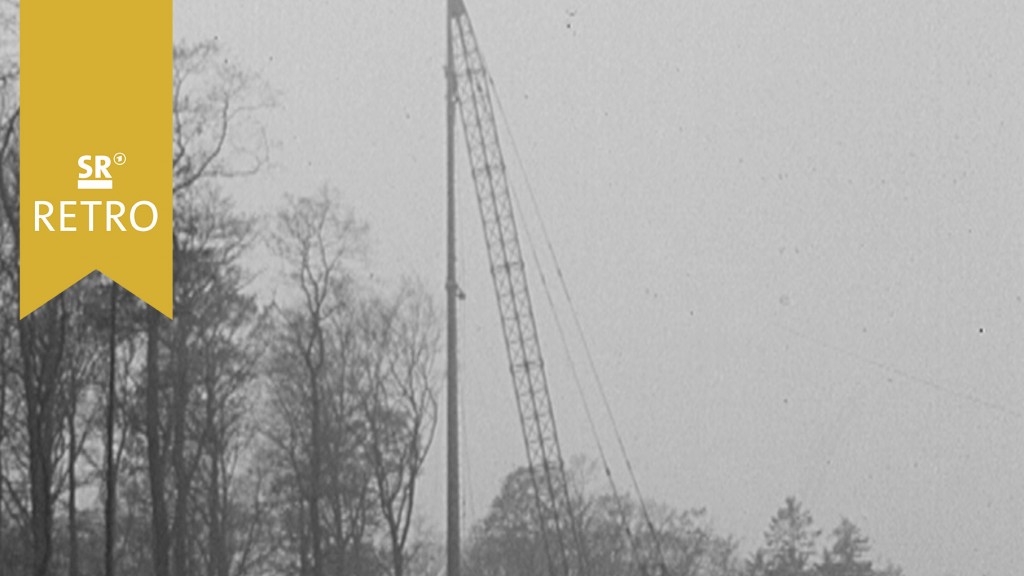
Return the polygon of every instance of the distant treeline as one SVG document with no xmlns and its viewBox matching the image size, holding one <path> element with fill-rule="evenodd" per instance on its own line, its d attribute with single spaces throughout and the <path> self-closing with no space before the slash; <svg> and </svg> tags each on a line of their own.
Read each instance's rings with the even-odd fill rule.
<svg viewBox="0 0 1024 576">
<path fill-rule="evenodd" d="M 609 490 L 588 490 L 595 466 L 579 460 L 570 467 L 570 479 L 584 557 L 582 564 L 589 576 L 902 576 L 902 570 L 890 564 L 875 566 L 870 557 L 870 541 L 857 526 L 845 518 L 826 538 L 814 525 L 812 517 L 795 498 L 788 498 L 768 524 L 763 543 L 752 553 L 743 553 L 736 538 L 716 532 L 703 509 L 680 511 L 664 504 L 648 503 L 642 508 L 635 500 Z M 521 468 L 508 476 L 484 519 L 473 528 L 468 548 L 466 574 L 474 576 L 527 576 L 547 574 L 545 552 L 532 511 L 533 488 L 528 469 Z"/>
</svg>

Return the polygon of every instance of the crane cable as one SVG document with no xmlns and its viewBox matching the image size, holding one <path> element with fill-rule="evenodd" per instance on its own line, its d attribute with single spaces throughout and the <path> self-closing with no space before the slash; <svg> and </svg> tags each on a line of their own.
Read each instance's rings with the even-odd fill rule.
<svg viewBox="0 0 1024 576">
<path fill-rule="evenodd" d="M 565 278 L 542 216 L 535 194 L 515 139 L 496 84 L 488 70 L 486 78 L 492 89 L 499 113 L 506 130 L 516 162 L 521 172 L 549 254 L 553 262 L 562 292 L 568 304 L 576 332 L 582 344 L 589 368 L 595 380 L 604 409 L 608 416 L 621 455 L 625 463 L 643 517 L 643 521 L 652 536 L 659 566 L 663 573 L 668 573 L 664 562 L 659 534 L 654 525 L 637 479 L 635 472 L 609 401 L 581 323 L 578 312 L 569 292 Z M 572 374 L 604 467 L 621 515 L 626 533 L 629 537 L 638 561 L 641 562 L 632 531 L 626 521 L 625 510 L 612 475 L 578 376 L 573 362 L 568 354 L 568 345 L 543 272 L 527 227 L 524 220 L 523 225 L 531 252 L 535 260 L 544 290 L 552 310 L 557 328 L 567 353 Z M 522 214 L 517 195 L 512 194 L 517 206 Z"/>
<path fill-rule="evenodd" d="M 521 222 L 532 257 L 539 275 L 546 299 L 551 309 L 559 337 L 563 347 L 574 385 L 580 398 L 591 434 L 594 439 L 605 475 L 610 485 L 612 493 L 620 520 L 635 557 L 639 558 L 639 548 L 628 520 L 628 516 L 622 496 L 611 472 L 610 466 L 593 417 L 589 402 L 586 397 L 576 365 L 571 354 L 566 335 L 559 315 L 555 306 L 553 298 L 534 243 L 528 226 L 525 221 Z M 511 194 L 519 212 L 523 212 L 517 195 Z"/>
<path fill-rule="evenodd" d="M 521 223 L 531 255 L 536 267 L 546 299 L 549 305 L 566 358 L 575 387 L 580 399 L 589 428 L 597 448 L 603 471 L 609 483 L 621 523 L 634 556 L 639 560 L 639 546 L 628 520 L 628 516 L 622 495 L 613 477 L 608 459 L 588 400 L 585 394 L 576 364 L 572 356 L 561 318 L 554 303 L 553 297 L 528 224 L 524 218 Z M 525 178 L 525 171 L 496 87 L 489 72 L 486 79 L 491 86 L 501 116 L 519 167 Z M 525 214 L 517 194 L 513 192 L 511 196 L 515 204 L 516 211 L 521 214 Z"/>
</svg>

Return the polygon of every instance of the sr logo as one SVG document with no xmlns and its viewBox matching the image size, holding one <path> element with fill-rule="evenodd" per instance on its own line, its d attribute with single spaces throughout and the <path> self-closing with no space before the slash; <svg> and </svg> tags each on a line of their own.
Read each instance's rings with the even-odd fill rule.
<svg viewBox="0 0 1024 576">
<path fill-rule="evenodd" d="M 78 164 L 80 170 L 78 176 L 78 189 L 104 189 L 108 190 L 113 188 L 113 179 L 109 170 L 112 164 L 119 166 L 126 162 L 126 156 L 119 152 L 112 157 L 104 155 L 84 155 L 79 157 Z"/>
</svg>

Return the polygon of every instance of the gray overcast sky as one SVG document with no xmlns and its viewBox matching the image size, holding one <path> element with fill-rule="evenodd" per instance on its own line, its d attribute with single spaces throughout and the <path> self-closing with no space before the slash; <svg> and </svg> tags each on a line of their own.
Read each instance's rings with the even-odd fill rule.
<svg viewBox="0 0 1024 576">
<path fill-rule="evenodd" d="M 1024 196 L 1022 190 L 1024 139 L 1024 3 L 985 1 L 572 1 L 468 2 L 476 28 L 646 494 L 678 506 L 707 506 L 719 529 L 739 536 L 750 551 L 786 495 L 797 494 L 827 531 L 847 514 L 874 539 L 876 553 L 903 565 L 910 575 L 977 574 L 1015 576 L 1024 564 L 1024 389 Z M 284 191 L 305 194 L 327 180 L 373 229 L 375 265 L 387 275 L 416 274 L 440 297 L 443 280 L 444 1 L 178 0 L 175 37 L 194 40 L 217 36 L 233 58 L 264 76 L 280 94 L 280 106 L 266 116 L 275 165 L 259 178 L 228 184 L 253 210 L 270 209 Z M 460 142 L 461 263 L 467 299 L 462 324 L 470 516 L 482 515 L 505 473 L 524 459 L 480 232 Z M 565 452 L 595 454 L 549 317 L 540 317 Z M 425 481 L 421 514 L 441 528 L 443 451 L 438 439 Z M 513 169 L 513 185 L 523 192 L 522 172 Z"/>
</svg>

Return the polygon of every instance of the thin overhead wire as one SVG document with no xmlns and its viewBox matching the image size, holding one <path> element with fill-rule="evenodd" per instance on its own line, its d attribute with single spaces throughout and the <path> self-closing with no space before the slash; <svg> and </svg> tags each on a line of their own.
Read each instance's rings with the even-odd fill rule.
<svg viewBox="0 0 1024 576">
<path fill-rule="evenodd" d="M 973 394 L 942 385 L 932 380 L 914 374 L 890 364 L 876 360 L 803 333 L 794 329 L 780 325 L 775 325 L 776 329 L 786 332 L 809 343 L 898 376 L 903 379 L 928 388 L 934 391 L 968 403 L 1018 419 L 1024 418 L 1024 412 L 998 403 Z"/>
<path fill-rule="evenodd" d="M 563 296 L 567 301 L 577 335 L 581 342 L 587 361 L 588 366 L 596 383 L 603 406 L 608 417 L 621 455 L 626 466 L 645 524 L 652 536 L 659 562 L 663 558 L 659 534 L 653 523 L 613 411 L 602 380 L 596 366 L 591 348 L 583 330 L 579 315 L 571 296 L 559 261 L 555 252 L 532 186 L 496 85 L 492 77 L 488 73 L 487 78 L 490 85 L 518 167 L 521 173 L 547 249 L 553 263 Z M 605 458 L 576 370 L 574 364 L 570 359 L 570 367 L 576 384 L 581 396 L 587 417 L 599 448 L 607 476 L 614 492 L 618 492 Z M 530 240 L 528 229 L 523 222 L 528 243 L 536 261 L 542 284 L 552 309 L 558 331 L 568 351 L 566 339 L 551 296 L 533 244 Z M 512 194 L 520 212 L 517 195 Z M 633 543 L 632 532 L 629 530 L 630 539 Z"/>
<path fill-rule="evenodd" d="M 560 316 L 558 312 L 528 224 L 525 220 L 520 222 L 531 256 L 540 279 L 544 294 L 549 305 L 574 385 L 580 399 L 589 428 L 597 448 L 603 471 L 609 483 L 620 520 L 634 554 L 639 559 L 638 545 L 628 520 L 628 516 L 621 493 L 614 479 L 603 444 L 577 369 Z M 522 215 L 523 211 L 517 194 L 513 192 L 512 197 L 517 211 Z M 506 122 L 506 130 L 508 133 L 508 126 Z"/>
</svg>

